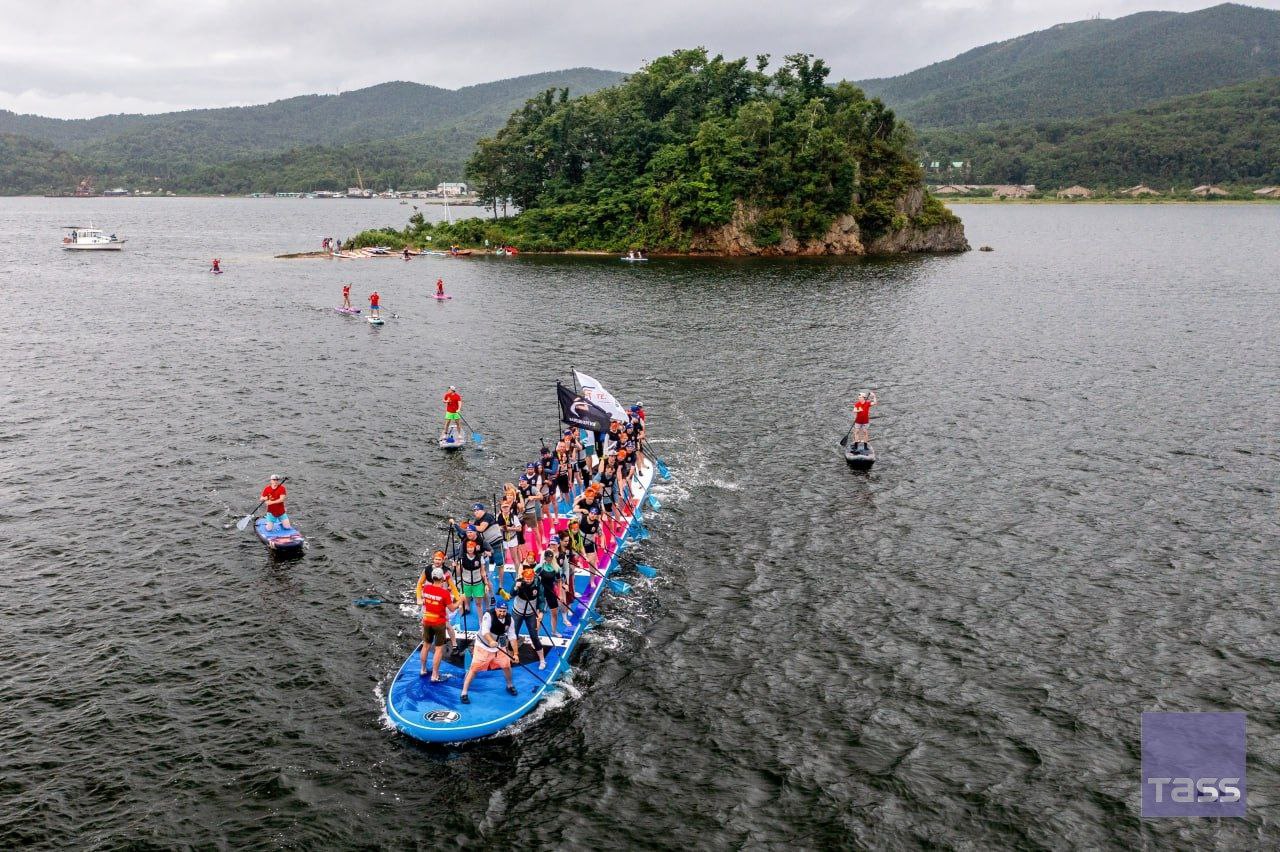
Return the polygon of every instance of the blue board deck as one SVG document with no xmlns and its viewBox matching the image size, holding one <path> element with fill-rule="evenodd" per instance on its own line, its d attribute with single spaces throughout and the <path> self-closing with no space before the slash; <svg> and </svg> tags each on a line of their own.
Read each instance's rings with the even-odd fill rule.
<svg viewBox="0 0 1280 852">
<path fill-rule="evenodd" d="M 552 641 L 550 611 L 543 613 L 542 623 L 547 669 L 538 670 L 536 658 L 529 664 L 511 666 L 516 695 L 509 695 L 501 670 L 478 671 L 468 691 L 471 704 L 459 701 L 465 673 L 461 660 L 451 662 L 447 652 L 439 670 L 444 680 L 433 684 L 428 676 L 420 676 L 419 645 L 400 667 L 387 694 L 387 715 L 401 732 L 425 742 L 452 743 L 480 738 L 503 731 L 533 710 L 554 688 L 554 680 L 568 671 L 570 658 L 584 631 L 589 627 L 604 584 L 603 577 L 616 568 L 619 554 L 642 518 L 642 506 L 655 472 L 652 463 L 646 460 L 643 471 L 632 482 L 631 493 L 635 522 L 621 526 L 618 537 L 602 536 L 598 575 L 581 569 L 574 572 L 575 599 L 568 628 L 561 626 L 561 638 Z M 466 615 L 466 625 L 458 615 L 452 619 L 460 641 L 477 629 L 477 614 Z M 515 581 L 510 566 L 503 572 L 502 587 L 510 589 Z M 529 659 L 523 629 L 521 633 L 522 659 Z"/>
<path fill-rule="evenodd" d="M 277 525 L 275 529 L 268 530 L 265 518 L 258 517 L 254 523 L 254 528 L 257 535 L 272 553 L 279 555 L 291 555 L 301 553 L 306 540 L 296 528 L 283 529 Z"/>
</svg>

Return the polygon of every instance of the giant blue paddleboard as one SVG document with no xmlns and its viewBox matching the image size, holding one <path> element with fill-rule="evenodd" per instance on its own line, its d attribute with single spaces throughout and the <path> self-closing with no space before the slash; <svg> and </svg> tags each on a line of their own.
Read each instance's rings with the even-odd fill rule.
<svg viewBox="0 0 1280 852">
<path fill-rule="evenodd" d="M 630 486 L 635 522 L 625 524 L 617 540 L 608 542 L 599 556 L 600 575 L 578 569 L 574 575 L 575 598 L 568 627 L 561 626 L 559 639 L 551 636 L 550 611 L 543 613 L 541 634 L 547 666 L 539 671 L 536 655 L 525 641 L 526 631 L 520 630 L 521 665 L 511 665 L 517 695 L 509 695 L 501 669 L 477 672 L 468 691 L 470 704 L 460 702 L 461 687 L 465 674 L 463 655 L 446 656 L 439 669 L 444 680 L 435 684 L 419 673 L 419 645 L 399 669 L 387 694 L 387 714 L 400 731 L 416 739 L 434 743 L 454 743 L 488 736 L 506 729 L 528 714 L 555 690 L 554 681 L 569 670 L 570 657 L 583 633 L 589 626 L 604 585 L 603 577 L 617 568 L 618 555 L 634 530 L 640 527 L 641 510 L 655 471 L 649 460 Z M 453 620 L 461 647 L 464 639 L 474 638 L 478 617 L 474 611 L 463 619 L 455 615 Z M 501 578 L 503 588 L 511 589 L 515 582 L 509 566 Z"/>
<path fill-rule="evenodd" d="M 306 540 L 296 528 L 283 528 L 278 525 L 273 529 L 268 529 L 267 519 L 259 517 L 254 521 L 254 528 L 258 537 L 274 555 L 284 556 L 301 555 Z"/>
</svg>

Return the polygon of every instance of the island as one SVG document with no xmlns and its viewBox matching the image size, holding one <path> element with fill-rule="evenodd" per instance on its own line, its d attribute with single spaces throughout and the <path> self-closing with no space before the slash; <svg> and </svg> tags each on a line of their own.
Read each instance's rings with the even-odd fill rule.
<svg viewBox="0 0 1280 852">
<path fill-rule="evenodd" d="M 617 85 L 572 99 L 564 88 L 530 99 L 492 138 L 481 140 L 467 165 L 467 175 L 492 216 L 432 224 L 416 213 L 403 230 L 380 229 L 361 232 L 343 247 L 435 248 L 513 245 L 526 252 L 580 251 L 733 256 L 851 255 L 965 251 L 969 248 L 960 219 L 925 189 L 910 130 L 884 104 L 848 82 L 828 84 L 829 66 L 807 54 L 791 54 L 770 74 L 768 56 L 731 60 L 694 48 L 658 58 Z"/>
</svg>

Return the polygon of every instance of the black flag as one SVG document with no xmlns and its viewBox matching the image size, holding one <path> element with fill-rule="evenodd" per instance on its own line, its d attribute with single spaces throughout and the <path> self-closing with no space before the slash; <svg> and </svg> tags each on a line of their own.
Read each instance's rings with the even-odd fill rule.
<svg viewBox="0 0 1280 852">
<path fill-rule="evenodd" d="M 561 414 L 561 421 L 571 425 L 601 433 L 607 433 L 611 422 L 611 416 L 605 411 L 561 384 L 557 381 L 557 391 Z"/>
</svg>

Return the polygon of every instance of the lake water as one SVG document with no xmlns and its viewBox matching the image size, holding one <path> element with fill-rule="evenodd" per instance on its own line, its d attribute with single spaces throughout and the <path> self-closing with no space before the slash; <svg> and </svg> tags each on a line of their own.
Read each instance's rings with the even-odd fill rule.
<svg viewBox="0 0 1280 852">
<path fill-rule="evenodd" d="M 1268 848 L 1280 843 L 1274 808 L 1280 776 L 1280 642 L 1276 630 L 1280 209 L 1268 206 L 958 206 L 972 243 L 996 252 L 872 262 L 662 260 L 636 266 L 605 258 L 273 260 L 370 225 L 402 224 L 411 208 L 386 202 L 217 199 L 0 199 L 0 355 L 6 363 L 0 436 L 0 846 L 63 848 L 623 848 Z M 555 427 L 554 385 L 576 364 L 628 401 L 644 400 L 655 445 L 674 473 L 638 557 L 660 569 L 655 581 L 624 570 L 635 594 L 604 602 L 605 623 L 587 636 L 568 691 L 506 736 L 454 750 L 427 749 L 390 729 L 381 704 L 390 677 L 417 641 L 410 609 L 353 607 L 355 597 L 407 594 L 440 522 L 511 478 Z M 1250 815 L 1234 821 L 1140 819 L 1139 714 L 1152 710 L 1248 712 Z M 303 560 L 273 565 L 253 535 L 224 527 L 251 507 L 269 472 L 290 476 L 290 512 L 311 542 Z M 872 437 L 881 457 L 870 476 L 851 473 L 837 452 L 854 392 L 879 388 Z M 435 446 L 443 387 L 458 384 L 485 449 L 446 457 Z M 122 254 L 62 253 L 59 226 L 89 220 L 130 240 Z M 380 330 L 333 312 L 344 280 L 361 300 L 376 287 L 392 317 Z M 427 296 L 439 276 L 456 298 L 440 305 Z"/>
</svg>

